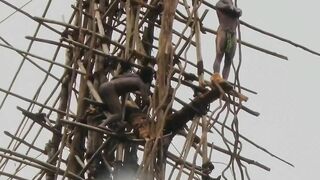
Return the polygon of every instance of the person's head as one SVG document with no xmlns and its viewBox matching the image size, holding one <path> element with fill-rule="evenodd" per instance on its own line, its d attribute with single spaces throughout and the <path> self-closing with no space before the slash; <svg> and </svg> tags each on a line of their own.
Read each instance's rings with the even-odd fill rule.
<svg viewBox="0 0 320 180">
<path fill-rule="evenodd" d="M 138 129 L 143 126 L 143 124 L 147 123 L 148 122 L 147 117 L 147 115 L 143 113 L 135 113 L 131 115 L 129 121 L 134 129 Z"/>
<path fill-rule="evenodd" d="M 147 84 L 151 84 L 151 83 L 153 79 L 154 72 L 153 68 L 148 66 L 145 66 L 141 68 L 138 73 L 143 82 Z"/>
<path fill-rule="evenodd" d="M 147 115 L 143 113 L 135 113 L 130 116 L 130 120 L 129 121 L 132 127 L 136 132 L 139 137 L 145 139 L 151 138 L 150 137 L 150 121 L 148 119 Z"/>
<path fill-rule="evenodd" d="M 148 118 L 146 114 L 142 112 L 140 108 L 132 101 L 126 101 L 125 104 L 125 114 L 126 118 L 125 118 L 128 123 L 132 124 L 144 121 Z"/>
<path fill-rule="evenodd" d="M 221 1 L 225 4 L 229 4 L 233 5 L 233 1 L 231 0 L 219 0 Z"/>
<path fill-rule="evenodd" d="M 150 124 L 151 122 L 147 114 L 142 112 L 140 108 L 135 104 L 131 101 L 127 101 L 125 102 L 126 106 L 126 120 L 131 126 L 140 138 L 146 139 L 150 138 Z"/>
</svg>

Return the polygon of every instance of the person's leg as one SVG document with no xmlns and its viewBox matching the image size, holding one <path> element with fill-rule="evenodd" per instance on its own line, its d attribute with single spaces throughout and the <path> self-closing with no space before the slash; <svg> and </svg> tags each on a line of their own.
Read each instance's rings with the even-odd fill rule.
<svg viewBox="0 0 320 180">
<path fill-rule="evenodd" d="M 103 84 L 99 89 L 99 93 L 103 102 L 107 105 L 107 108 L 110 114 L 104 122 L 99 125 L 101 127 L 105 127 L 108 123 L 113 122 L 117 122 L 122 120 L 122 113 L 121 106 L 117 92 L 115 90 L 114 86 L 110 83 L 105 83 L 107 84 Z M 122 123 L 120 122 L 119 122 L 120 124 Z"/>
<path fill-rule="evenodd" d="M 236 35 L 234 34 L 228 33 L 227 35 L 227 39 L 226 41 L 227 43 L 225 51 L 225 58 L 224 67 L 222 73 L 223 79 L 227 80 L 229 76 L 230 70 L 235 53 L 237 44 L 236 37 Z"/>
<path fill-rule="evenodd" d="M 223 56 L 224 56 L 224 51 L 226 44 L 226 35 L 225 31 L 224 31 L 219 27 L 217 32 L 216 39 L 216 56 L 215 61 L 213 65 L 213 69 L 214 73 L 220 73 L 220 68 Z"/>
</svg>

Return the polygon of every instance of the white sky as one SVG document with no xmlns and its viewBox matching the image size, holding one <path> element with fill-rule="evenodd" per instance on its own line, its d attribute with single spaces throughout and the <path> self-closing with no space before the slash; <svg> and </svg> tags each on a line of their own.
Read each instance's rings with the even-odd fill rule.
<svg viewBox="0 0 320 180">
<path fill-rule="evenodd" d="M 249 145 L 245 146 L 243 155 L 250 157 L 272 168 L 271 172 L 266 172 L 254 166 L 249 166 L 249 171 L 253 180 L 272 180 L 276 179 L 287 180 L 316 179 L 318 176 L 316 172 L 320 167 L 320 143 L 318 139 L 320 135 L 319 127 L 320 125 L 318 112 L 320 99 L 320 87 L 318 78 L 320 77 L 320 58 L 316 56 L 242 26 L 241 28 L 243 40 L 289 57 L 289 61 L 285 61 L 242 46 L 243 56 L 243 62 L 240 74 L 241 84 L 258 92 L 258 95 L 245 94 L 250 98 L 246 105 L 262 114 L 257 118 L 244 113 L 240 118 L 241 133 L 276 154 L 294 164 L 295 168 L 290 167 L 283 163 L 271 157 Z M 320 26 L 316 20 L 320 13 L 318 9 L 320 2 L 315 0 L 296 1 L 284 0 L 280 1 L 276 0 L 263 1 L 239 0 L 239 6 L 243 11 L 242 20 L 248 23 L 275 34 L 286 38 L 320 52 L 319 39 Z M 20 14 L 15 14 L 10 20 L 0 24 L 0 35 L 6 39 L 15 46 L 21 49 L 26 49 L 28 42 L 24 37 L 33 35 L 36 24 Z M 27 107 L 25 102 L 13 98 L 9 98 L 4 109 L 0 111 L 1 126 L 0 131 L 7 130 L 13 134 L 21 117 L 20 113 L 15 109 L 16 106 Z M 10 81 L 22 57 L 1 47 L 0 88 L 7 89 Z M 13 91 L 31 98 L 34 93 L 31 89 L 41 80 L 42 74 L 27 62 L 21 76 Z M 53 10 L 49 11 L 49 19 L 63 20 L 63 14 L 69 10 L 69 1 L 55 0 L 52 7 L 60 11 Z M 211 71 L 213 50 L 214 36 L 210 39 L 203 40 L 203 51 L 205 59 L 205 67 Z M 44 8 L 46 2 L 39 0 L 35 0 L 24 9 L 35 15 L 40 16 Z M 43 48 L 35 45 L 35 52 L 39 55 L 52 57 L 52 50 Z M 0 3 L 0 21 L 13 11 Z M 215 29 L 217 26 L 216 19 L 206 19 L 205 25 Z M 8 139 L 2 132 L 0 138 L 1 147 L 5 147 Z M 43 34 L 42 37 L 59 38 L 48 34 Z M 56 67 L 55 71 L 58 75 L 62 70 Z M 16 4 L 22 4 L 22 1 L 9 1 Z M 0 93 L 0 101 L 4 95 Z M 64 16 L 67 22 L 68 15 Z M 234 57 L 236 62 L 238 57 Z M 214 15 L 213 11 L 209 12 Z M 45 91 L 42 96 L 46 95 Z"/>
</svg>

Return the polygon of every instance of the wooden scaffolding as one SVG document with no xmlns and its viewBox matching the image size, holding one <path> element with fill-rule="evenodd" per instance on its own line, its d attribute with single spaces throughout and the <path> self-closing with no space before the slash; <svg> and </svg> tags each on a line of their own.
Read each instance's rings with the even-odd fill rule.
<svg viewBox="0 0 320 180">
<path fill-rule="evenodd" d="M 36 17 L 4 0 L 0 0 L 1 3 L 24 15 L 32 21 L 37 22 L 38 26 L 34 35 L 25 37 L 31 42 L 28 50 L 21 50 L 13 46 L 2 36 L 0 46 L 14 51 L 23 57 L 21 67 L 25 61 L 30 62 L 45 74 L 43 81 L 33 98 L 28 98 L 13 92 L 10 86 L 7 90 L 0 88 L 5 95 L 1 108 L 9 95 L 30 103 L 29 107 L 23 108 L 18 106 L 17 110 L 22 116 L 21 124 L 14 133 L 5 132 L 11 139 L 9 145 L 0 149 L 0 175 L 12 179 L 27 179 L 24 174 L 29 171 L 34 179 L 184 179 L 216 179 L 232 177 L 236 179 L 248 179 L 246 164 L 251 164 L 268 171 L 269 167 L 249 157 L 241 156 L 242 142 L 248 143 L 291 166 L 290 163 L 278 157 L 239 133 L 238 125 L 239 119 L 238 113 L 242 111 L 257 117 L 259 114 L 243 104 L 248 98 L 242 94 L 256 94 L 256 92 L 242 86 L 237 74 L 241 64 L 235 67 L 235 81 L 212 85 L 209 80 L 212 74 L 210 68 L 204 68 L 204 61 L 214 61 L 204 59 L 202 54 L 203 48 L 201 40 L 217 33 L 211 24 L 205 24 L 208 13 L 215 10 L 213 3 L 206 0 L 104 0 L 77 0 L 71 7 L 73 11 L 67 23 L 47 18 L 46 14 L 53 1 L 49 0 L 42 17 Z M 116 131 L 111 128 L 104 129 L 97 127 L 109 114 L 108 109 L 104 109 L 101 98 L 97 90 L 100 84 L 124 72 L 136 73 L 145 66 L 154 69 L 149 108 L 146 112 L 150 122 L 148 128 L 148 138 L 141 138 L 129 127 L 122 131 Z M 35 43 L 54 46 L 55 50 L 52 57 L 42 57 L 29 51 Z M 318 55 L 318 53 L 293 42 L 262 30 L 240 20 L 241 25 Z M 276 53 L 241 40 L 241 34 L 239 29 L 239 57 L 241 62 L 241 45 L 286 60 L 286 56 Z M 44 91 L 43 87 L 47 82 L 49 77 L 56 82 L 46 99 L 38 99 L 39 92 Z M 60 39 L 52 40 L 38 36 L 40 27 L 59 35 Z M 130 93 L 124 98 L 139 105 L 140 96 Z M 61 77 L 52 72 L 53 67 L 64 68 Z M 222 156 L 223 163 L 218 166 L 215 162 L 215 157 Z M 41 138 L 47 143 L 42 146 L 36 145 L 36 141 Z M 39 60 L 50 64 L 45 68 L 38 64 Z M 65 54 L 64 64 L 58 58 L 61 53 Z M 14 168 L 9 164 L 13 162 L 17 164 Z M 214 38 L 211 43 L 214 50 Z"/>
</svg>

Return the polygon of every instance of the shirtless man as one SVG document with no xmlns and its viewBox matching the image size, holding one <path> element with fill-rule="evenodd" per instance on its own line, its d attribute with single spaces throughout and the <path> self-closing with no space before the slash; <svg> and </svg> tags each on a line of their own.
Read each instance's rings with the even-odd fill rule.
<svg viewBox="0 0 320 180">
<path fill-rule="evenodd" d="M 99 127 L 103 128 L 110 122 L 117 122 L 121 126 L 125 124 L 123 120 L 122 113 L 122 107 L 119 101 L 119 96 L 124 95 L 130 92 L 140 91 L 140 92 L 144 106 L 150 102 L 148 97 L 149 93 L 149 89 L 152 79 L 152 75 L 153 71 L 149 68 L 143 68 L 138 74 L 128 73 L 121 75 L 114 78 L 110 81 L 101 84 L 99 88 L 99 93 L 102 99 L 103 103 L 107 105 L 107 109 L 111 114 Z"/>
<path fill-rule="evenodd" d="M 216 58 L 213 66 L 214 74 L 212 78 L 213 80 L 217 81 L 221 80 L 220 73 L 219 75 L 220 70 L 220 66 L 223 56 L 225 56 L 224 66 L 223 68 L 222 75 L 223 79 L 227 80 L 229 75 L 230 69 L 234 55 L 235 55 L 237 39 L 236 41 L 236 29 L 239 23 L 239 18 L 242 13 L 241 9 L 234 6 L 232 0 L 219 0 L 216 5 L 216 10 L 219 22 L 219 26 L 217 31 L 216 42 Z"/>
</svg>

